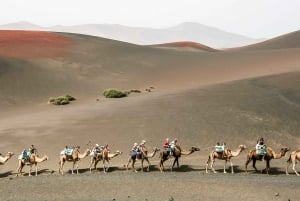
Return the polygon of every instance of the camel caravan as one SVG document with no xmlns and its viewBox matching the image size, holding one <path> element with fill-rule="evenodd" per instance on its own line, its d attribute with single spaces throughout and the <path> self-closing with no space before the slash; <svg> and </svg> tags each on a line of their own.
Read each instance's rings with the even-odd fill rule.
<svg viewBox="0 0 300 201">
<path fill-rule="evenodd" d="M 162 149 L 155 147 L 148 149 L 146 145 L 146 141 L 142 140 L 141 144 L 134 143 L 130 151 L 126 166 L 125 164 L 124 166 L 128 172 L 129 168 L 134 172 L 138 172 L 135 166 L 136 162 L 139 161 L 141 165 L 140 171 L 145 171 L 144 162 L 147 161 L 146 171 L 150 172 L 150 160 L 156 156 L 159 158 L 158 163 L 159 171 L 163 173 L 165 169 L 164 164 L 167 160 L 171 160 L 170 171 L 172 172 L 175 166 L 179 167 L 179 160 L 181 156 L 189 155 L 201 150 L 196 147 L 192 147 L 186 150 L 182 149 L 178 143 L 176 137 L 171 143 L 167 137 L 163 144 Z M 67 146 L 59 153 L 58 169 L 58 173 L 62 175 L 64 174 L 64 164 L 69 161 L 72 165 L 71 174 L 79 174 L 79 161 L 86 158 L 90 158 L 89 172 L 97 171 L 97 164 L 102 161 L 102 169 L 104 173 L 108 172 L 111 165 L 111 160 L 116 157 L 122 155 L 122 152 L 118 150 L 111 152 L 107 144 L 101 146 L 97 144 L 91 149 L 86 149 L 81 154 L 80 146 Z M 260 172 L 256 167 L 256 163 L 258 160 L 266 163 L 265 169 L 261 170 L 261 173 L 269 174 L 270 168 L 270 161 L 273 159 L 279 159 L 285 156 L 288 151 L 291 149 L 283 146 L 277 153 L 270 147 L 266 146 L 262 137 L 257 142 L 255 148 L 247 151 L 244 169 L 245 173 L 248 173 L 248 165 L 252 160 L 252 167 L 256 172 Z M 216 159 L 224 161 L 223 172 L 227 174 L 227 163 L 230 163 L 230 169 L 232 174 L 235 173 L 232 159 L 239 157 L 244 150 L 246 150 L 246 145 L 241 144 L 235 149 L 226 148 L 226 143 L 223 143 L 221 146 L 219 142 L 215 146 L 210 147 L 212 150 L 209 155 L 206 163 L 205 172 L 209 174 L 209 167 L 213 173 L 217 173 L 214 166 Z M 36 148 L 32 144 L 28 149 L 24 149 L 18 158 L 18 166 L 16 176 L 24 175 L 23 169 L 26 165 L 29 166 L 29 170 L 28 175 L 31 176 L 32 169 L 33 165 L 35 169 L 35 176 L 39 175 L 37 165 L 49 159 L 47 155 L 39 156 Z M 294 150 L 296 151 L 291 152 L 286 163 L 285 170 L 286 175 L 289 175 L 288 169 L 291 164 L 293 172 L 298 176 L 300 176 L 296 169 L 296 165 L 300 158 L 300 149 Z M 0 165 L 4 165 L 8 160 L 14 156 L 13 152 L 8 152 L 5 154 L 0 154 Z"/>
</svg>

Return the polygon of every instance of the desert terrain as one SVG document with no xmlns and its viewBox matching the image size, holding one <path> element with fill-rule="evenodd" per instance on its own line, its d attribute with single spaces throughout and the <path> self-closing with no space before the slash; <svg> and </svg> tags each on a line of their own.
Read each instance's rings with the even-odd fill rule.
<svg viewBox="0 0 300 201">
<path fill-rule="evenodd" d="M 153 46 L 142 46 L 91 36 L 66 33 L 23 31 L 0 31 L 0 152 L 4 154 L 9 151 L 16 154 L 0 167 L 0 200 L 7 200 L 194 200 L 299 200 L 300 179 L 290 170 L 291 176 L 285 175 L 285 165 L 290 152 L 280 159 L 272 159 L 270 175 L 254 172 L 251 163 L 248 167 L 249 173 L 244 173 L 247 152 L 254 148 L 258 137 L 264 137 L 266 144 L 277 152 L 283 147 L 288 147 L 292 150 L 299 148 L 300 140 L 300 33 L 294 32 L 255 45 L 225 50 L 215 50 L 204 45 L 185 42 Z M 133 142 L 147 141 L 146 145 L 150 150 L 155 147 L 162 148 L 163 140 L 168 137 L 171 139 L 178 138 L 178 142 L 184 150 L 197 146 L 201 151 L 180 158 L 180 167 L 170 171 L 171 159 L 165 162 L 166 171 L 162 173 L 158 169 L 159 159 L 158 154 L 150 160 L 151 164 L 149 172 L 134 172 L 125 168 Z M 87 148 L 91 149 L 95 143 L 102 144 L 108 143 L 112 152 L 119 150 L 124 152 L 111 160 L 111 167 L 108 173 L 103 173 L 101 163 L 98 170 L 89 173 L 89 156 L 79 162 L 79 175 L 70 175 L 71 163 L 65 164 L 66 175 L 58 175 L 59 152 L 67 145 L 80 145 L 82 152 Z M 216 142 L 226 142 L 229 149 L 236 150 L 240 144 L 246 145 L 247 149 L 233 159 L 235 174 L 223 174 L 223 161 L 216 161 L 215 168 L 219 173 L 205 173 L 205 166 L 208 156 Z M 47 155 L 49 160 L 38 164 L 39 172 L 37 177 L 28 177 L 28 167 L 24 167 L 25 175 L 17 177 L 18 155 L 32 144 L 36 146 L 40 155 Z M 143 91 L 120 99 L 108 99 L 103 97 L 102 93 L 105 88 L 117 88 L 123 90 L 137 89 Z M 46 103 L 50 97 L 55 97 L 67 94 L 76 97 L 76 101 L 64 106 L 57 106 Z M 258 169 L 262 170 L 265 166 L 263 162 L 257 162 Z M 144 91 L 152 87 L 151 92 Z M 136 167 L 141 165 L 138 160 Z"/>
</svg>

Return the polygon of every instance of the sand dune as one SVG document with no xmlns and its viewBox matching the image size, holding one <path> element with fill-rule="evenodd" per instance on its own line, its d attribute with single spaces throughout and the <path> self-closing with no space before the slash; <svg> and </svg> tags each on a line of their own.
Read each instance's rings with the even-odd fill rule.
<svg viewBox="0 0 300 201">
<path fill-rule="evenodd" d="M 299 58 L 300 48 L 268 49 L 261 51 L 232 51 L 212 52 L 178 51 L 153 47 L 134 45 L 106 39 L 82 35 L 62 33 L 46 33 L 47 37 L 58 37 L 71 42 L 62 49 L 67 50 L 67 54 L 38 55 L 34 57 L 12 57 L 3 54 L 0 58 L 0 103 L 1 113 L 0 120 L 1 152 L 10 151 L 17 153 L 32 143 L 37 146 L 41 154 L 46 154 L 53 159 L 44 166 L 56 169 L 59 151 L 66 145 L 78 144 L 85 148 L 91 148 L 94 143 L 109 143 L 112 150 L 121 150 L 127 154 L 133 142 L 145 139 L 149 147 L 160 146 L 164 138 L 168 137 L 172 138 L 177 137 L 184 148 L 192 146 L 207 147 L 214 145 L 216 141 L 226 141 L 231 148 L 243 143 L 250 147 L 254 145 L 256 137 L 264 136 L 268 144 L 276 149 L 284 145 L 296 148 L 299 142 L 300 62 Z M 115 87 L 123 89 L 139 89 L 144 92 L 121 99 L 105 99 L 100 93 L 107 87 Z M 79 99 L 66 107 L 48 106 L 47 101 L 50 96 L 56 96 L 68 93 Z M 2 171 L 15 169 L 16 159 L 8 162 Z M 121 165 L 128 159 L 126 155 L 116 158 L 115 164 Z M 22 40 L 22 46 L 30 48 L 32 40 Z M 156 87 L 152 93 L 145 93 L 144 89 L 150 86 Z M 18 32 L 23 38 L 34 32 Z M 208 151 L 202 151 L 200 157 L 206 157 Z M 38 43 L 39 47 L 46 48 L 48 44 Z M 35 36 L 35 41 L 44 41 L 39 36 Z M 87 160 L 80 165 L 87 167 Z"/>
<path fill-rule="evenodd" d="M 296 32 L 289 33 L 263 42 L 247 46 L 239 48 L 236 49 L 240 50 L 269 50 L 280 49 L 299 48 L 300 46 L 300 31 L 294 31 Z"/>
<path fill-rule="evenodd" d="M 194 42 L 188 41 L 181 41 L 179 42 L 167 43 L 155 45 L 152 45 L 152 47 L 167 48 L 177 50 L 186 51 L 190 50 L 191 51 L 198 51 L 213 52 L 217 51 L 217 50 L 202 44 Z"/>
</svg>

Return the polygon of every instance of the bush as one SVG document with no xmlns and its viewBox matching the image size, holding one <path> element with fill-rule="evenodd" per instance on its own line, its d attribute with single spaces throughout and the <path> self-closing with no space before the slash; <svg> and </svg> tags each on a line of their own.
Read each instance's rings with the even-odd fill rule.
<svg viewBox="0 0 300 201">
<path fill-rule="evenodd" d="M 106 89 L 103 91 L 103 95 L 107 98 L 119 98 L 126 97 L 127 95 L 127 93 L 119 90 L 117 89 Z"/>
<path fill-rule="evenodd" d="M 67 94 L 68 95 L 62 96 L 61 96 L 54 98 L 50 98 L 48 102 L 49 103 L 56 105 L 64 105 L 68 104 L 72 101 L 76 100 L 75 98 Z"/>
</svg>

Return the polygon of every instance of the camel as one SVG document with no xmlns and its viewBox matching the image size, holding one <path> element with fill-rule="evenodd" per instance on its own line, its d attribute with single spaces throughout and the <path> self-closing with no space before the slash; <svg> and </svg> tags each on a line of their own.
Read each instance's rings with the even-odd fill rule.
<svg viewBox="0 0 300 201">
<path fill-rule="evenodd" d="M 30 155 L 29 159 L 19 159 L 17 174 L 17 177 L 20 173 L 22 176 L 22 170 L 24 166 L 28 164 L 30 167 L 29 172 L 29 176 L 31 176 L 32 165 L 35 165 L 35 176 L 37 176 L 37 171 L 38 171 L 37 167 L 37 163 L 40 163 L 48 160 L 49 159 L 46 155 L 41 158 L 40 159 L 36 153 L 34 153 Z"/>
<path fill-rule="evenodd" d="M 123 153 L 119 151 L 117 151 L 113 153 L 108 153 L 110 152 L 106 149 L 105 148 L 102 152 L 95 155 L 93 154 L 92 156 L 91 154 L 90 171 L 91 174 L 92 170 L 92 166 L 94 163 L 94 167 L 95 171 L 97 169 L 96 167 L 98 162 L 102 160 L 103 162 L 103 169 L 104 173 L 108 173 L 107 172 L 110 166 L 110 159 L 111 159 Z M 105 164 L 105 160 L 108 164 L 108 166 L 106 169 Z"/>
<path fill-rule="evenodd" d="M 228 161 L 230 162 L 231 166 L 231 171 L 232 175 L 234 172 L 233 168 L 233 164 L 231 160 L 232 157 L 236 157 L 239 156 L 242 151 L 246 149 L 246 146 L 244 145 L 239 145 L 238 150 L 236 151 L 232 151 L 229 149 L 225 150 L 224 155 L 221 151 L 221 153 L 214 151 L 209 155 L 206 165 L 206 173 L 208 173 L 208 167 L 210 163 L 211 170 L 215 173 L 217 173 L 214 168 L 213 165 L 215 161 L 215 159 L 224 160 L 225 160 L 224 169 L 224 173 L 228 173 L 226 171 L 226 165 Z"/>
<path fill-rule="evenodd" d="M 290 149 L 291 148 L 283 147 L 280 149 L 280 153 L 276 153 L 269 147 L 267 147 L 266 152 L 264 159 L 266 162 L 266 169 L 265 167 L 266 174 L 269 174 L 270 164 L 270 160 L 275 159 L 279 159 L 283 157 Z M 253 161 L 253 169 L 254 167 L 255 171 L 258 171 L 255 165 L 257 160 L 262 161 L 262 156 L 256 154 L 256 150 L 254 148 L 252 151 L 251 149 L 247 155 L 247 159 L 245 165 L 245 170 L 246 174 L 248 172 L 247 167 L 251 160 Z"/>
<path fill-rule="evenodd" d="M 81 159 L 83 159 L 89 155 L 91 151 L 88 149 L 83 153 L 82 154 L 79 152 L 79 148 L 81 147 L 75 147 L 73 151 L 71 156 L 66 156 L 68 155 L 62 154 L 60 155 L 59 168 L 59 173 L 64 174 L 63 167 L 63 166 L 66 161 L 71 162 L 73 162 L 72 170 L 71 171 L 73 175 L 74 173 L 74 166 L 76 165 L 77 174 L 79 173 L 78 170 L 78 161 Z"/>
<path fill-rule="evenodd" d="M 298 149 L 292 152 L 291 153 L 287 161 L 286 168 L 286 175 L 289 175 L 288 170 L 289 165 L 292 163 L 292 168 L 293 170 L 297 176 L 300 176 L 300 174 L 296 171 L 295 167 L 297 163 L 297 160 L 300 161 L 300 149 Z"/>
<path fill-rule="evenodd" d="M 131 155 L 128 160 L 128 162 L 126 166 L 127 171 L 128 171 L 128 167 L 131 162 L 132 162 L 132 170 L 136 172 L 137 172 L 137 171 L 134 166 L 136 161 L 137 160 L 141 160 L 141 170 L 144 171 L 143 163 L 145 159 L 146 160 L 148 164 L 147 169 L 148 172 L 150 168 L 150 165 L 149 158 L 153 158 L 155 156 L 156 152 L 160 150 L 159 148 L 155 147 L 154 147 L 151 153 L 148 154 L 147 151 L 142 151 L 140 157 L 141 158 L 137 158 L 137 156 L 135 155 Z"/>
<path fill-rule="evenodd" d="M 189 155 L 195 152 L 196 151 L 200 151 L 200 149 L 195 147 L 193 147 L 190 149 L 186 151 L 182 150 L 180 146 L 178 145 L 176 145 L 173 152 L 173 157 L 175 158 L 172 166 L 171 167 L 171 172 L 175 165 L 175 163 L 177 163 L 177 167 L 179 167 L 179 157 L 181 157 L 181 155 Z M 163 162 L 169 159 L 169 154 L 165 149 L 164 151 L 160 152 L 160 170 L 162 173 L 164 169 Z"/>
<path fill-rule="evenodd" d="M 1 153 L 0 156 L 0 165 L 4 165 L 14 154 L 13 152 L 7 152 L 4 157 Z"/>
</svg>

